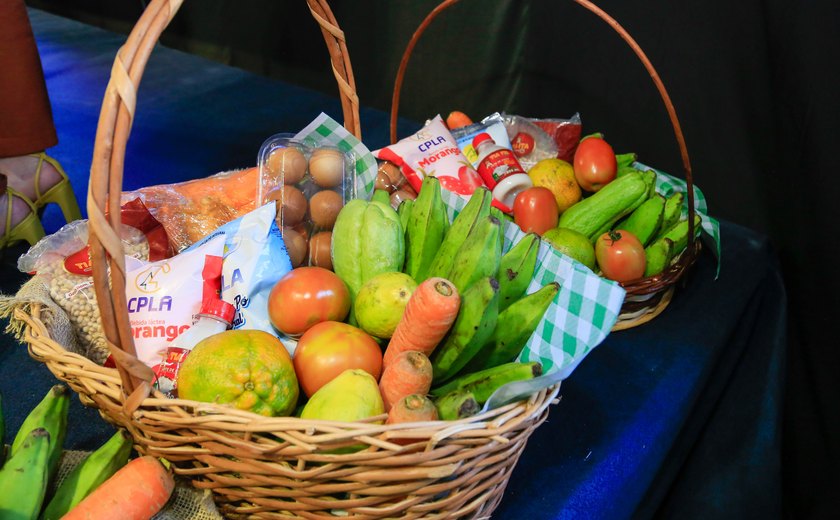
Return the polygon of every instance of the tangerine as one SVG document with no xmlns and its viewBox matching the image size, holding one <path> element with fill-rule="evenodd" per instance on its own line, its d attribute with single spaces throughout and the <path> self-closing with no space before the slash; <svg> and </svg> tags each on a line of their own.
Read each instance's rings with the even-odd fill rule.
<svg viewBox="0 0 840 520">
<path fill-rule="evenodd" d="M 573 166 L 566 161 L 555 158 L 547 158 L 539 161 L 528 171 L 528 175 L 531 179 L 534 186 L 547 188 L 554 194 L 560 215 L 582 199 L 582 192 L 575 175 Z"/>
<path fill-rule="evenodd" d="M 267 416 L 279 416 L 290 415 L 294 410 L 298 400 L 299 388 L 291 357 L 279 339 L 269 333 L 258 330 L 230 330 L 205 338 L 197 344 L 183 362 L 178 375 L 178 396 L 184 399 L 230 405 L 236 408 Z"/>
</svg>

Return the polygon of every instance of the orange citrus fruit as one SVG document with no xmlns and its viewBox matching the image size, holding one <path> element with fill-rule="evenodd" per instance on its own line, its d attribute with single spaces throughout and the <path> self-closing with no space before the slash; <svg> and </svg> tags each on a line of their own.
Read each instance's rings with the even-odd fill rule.
<svg viewBox="0 0 840 520">
<path fill-rule="evenodd" d="M 290 415 L 294 410 L 299 396 L 299 387 L 292 360 L 282 343 L 274 336 L 266 332 L 257 330 L 229 330 L 204 339 L 197 344 L 185 359 L 178 374 L 177 385 L 179 398 L 230 405 L 239 409 L 251 411 L 266 416 L 277 416 Z"/>
<path fill-rule="evenodd" d="M 582 199 L 582 191 L 576 179 L 573 166 L 566 161 L 555 158 L 547 158 L 539 161 L 528 171 L 528 175 L 531 179 L 534 186 L 539 186 L 547 188 L 554 194 L 560 214 Z"/>
</svg>

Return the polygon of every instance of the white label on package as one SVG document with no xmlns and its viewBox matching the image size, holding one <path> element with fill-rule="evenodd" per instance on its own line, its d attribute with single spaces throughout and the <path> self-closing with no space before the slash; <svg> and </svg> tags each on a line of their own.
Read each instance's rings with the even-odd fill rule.
<svg viewBox="0 0 840 520">
<path fill-rule="evenodd" d="M 126 256 L 126 294 L 129 319 L 138 359 L 155 370 L 163 360 L 166 349 L 172 341 L 193 324 L 195 315 L 199 312 L 203 298 L 217 298 L 219 293 L 224 245 L 224 238 L 220 236 L 204 243 L 199 247 L 181 253 L 171 258 L 155 262 L 147 262 Z"/>
<path fill-rule="evenodd" d="M 291 263 L 284 244 L 281 233 L 276 223 L 276 204 L 272 201 L 249 213 L 220 227 L 208 237 L 225 236 L 225 249 L 222 270 L 221 298 L 234 305 L 236 310 L 231 328 L 261 330 L 278 336 L 278 332 L 271 323 L 268 314 L 268 295 L 278 280 L 292 269 Z"/>
</svg>

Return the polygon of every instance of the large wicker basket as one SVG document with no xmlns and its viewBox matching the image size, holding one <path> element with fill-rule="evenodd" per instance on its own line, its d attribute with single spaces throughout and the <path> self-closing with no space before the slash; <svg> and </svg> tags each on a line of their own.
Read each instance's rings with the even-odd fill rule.
<svg viewBox="0 0 840 520">
<path fill-rule="evenodd" d="M 662 81 L 654 67 L 642 49 L 626 30 L 614 19 L 596 5 L 587 0 L 573 0 L 593 13 L 610 26 L 630 47 L 637 56 L 649 74 L 661 97 L 668 114 L 681 155 L 687 187 L 686 198 L 688 205 L 689 242 L 685 250 L 660 274 L 621 284 L 627 293 L 618 319 L 612 330 L 623 330 L 646 323 L 660 314 L 670 302 L 678 282 L 682 281 L 700 252 L 701 242 L 695 239 L 694 219 L 695 213 L 694 192 L 692 171 L 686 144 L 674 106 Z M 390 138 L 392 143 L 397 141 L 397 124 L 400 96 L 406 68 L 416 44 L 427 28 L 437 16 L 461 0 L 445 0 L 429 13 L 413 34 L 403 54 L 398 70 L 394 86 L 390 116 Z"/>
<path fill-rule="evenodd" d="M 265 417 L 213 404 L 167 399 L 150 387 L 151 371 L 136 359 L 126 310 L 124 253 L 117 233 L 125 151 L 135 108 L 136 90 L 153 47 L 181 4 L 180 0 L 152 0 L 117 55 L 102 106 L 93 155 L 88 202 L 91 253 L 95 289 L 104 332 L 118 368 L 105 368 L 68 350 L 51 338 L 37 304 L 27 312 L 18 309 L 15 317 L 26 323 L 24 335 L 31 355 L 79 394 L 83 403 L 97 408 L 106 420 L 131 432 L 137 451 L 170 460 L 177 474 L 191 479 L 196 488 L 211 489 L 222 513 L 229 517 L 278 518 L 378 518 L 382 517 L 429 518 L 488 517 L 499 503 L 509 477 L 532 431 L 546 419 L 550 405 L 558 400 L 559 384 L 520 401 L 465 420 L 391 425 L 374 424 L 385 417 L 371 417 L 370 422 L 348 423 Z M 306 0 L 325 38 L 340 93 L 346 128 L 360 138 L 358 98 L 343 35 L 325 0 Z M 335 454 L 337 448 L 362 444 L 366 449 L 352 453 Z"/>
</svg>

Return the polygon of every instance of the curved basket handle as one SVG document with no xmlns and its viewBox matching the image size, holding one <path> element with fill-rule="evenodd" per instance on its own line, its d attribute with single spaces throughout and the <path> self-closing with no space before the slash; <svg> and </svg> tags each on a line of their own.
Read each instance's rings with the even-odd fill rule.
<svg viewBox="0 0 840 520">
<path fill-rule="evenodd" d="M 606 22 L 631 48 L 647 70 L 665 105 L 681 155 L 687 188 L 689 244 L 685 252 L 677 263 L 662 274 L 642 280 L 631 286 L 639 289 L 637 293 L 655 292 L 676 279 L 693 263 L 697 252 L 695 241 L 694 219 L 695 213 L 692 169 L 682 130 L 672 101 L 659 75 L 650 61 L 639 45 L 618 22 L 589 0 L 573 0 Z M 397 116 L 399 108 L 400 94 L 406 67 L 417 42 L 431 22 L 443 11 L 461 0 L 445 0 L 429 13 L 413 34 L 404 52 L 396 76 L 390 114 L 390 138 L 392 143 L 397 142 Z M 626 284 L 626 289 L 632 285 Z"/>
<path fill-rule="evenodd" d="M 182 4 L 183 0 L 151 0 L 116 57 L 105 93 L 97 129 L 92 160 L 87 203 L 90 231 L 90 253 L 93 270 L 93 281 L 105 336 L 116 363 L 127 399 L 123 410 L 129 415 L 150 392 L 151 371 L 136 359 L 136 352 L 129 322 L 125 292 L 125 273 L 124 254 L 118 231 L 120 227 L 120 199 L 122 190 L 125 153 L 136 106 L 136 92 L 152 49 Z M 311 14 L 319 24 L 325 40 L 338 86 L 344 118 L 344 126 L 360 140 L 359 104 L 345 39 L 326 0 L 307 0 Z"/>
</svg>

